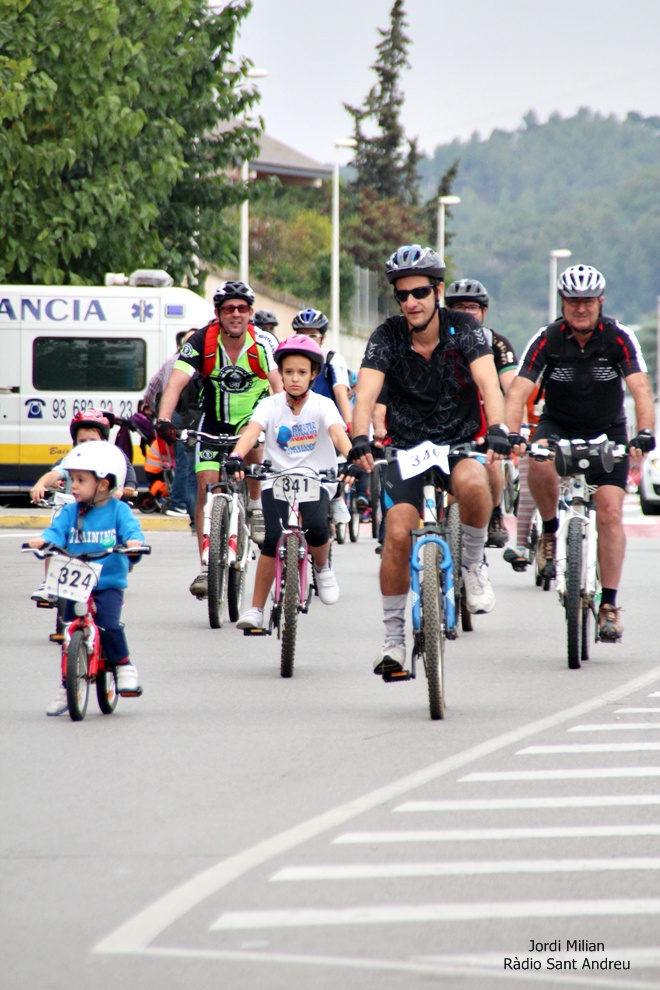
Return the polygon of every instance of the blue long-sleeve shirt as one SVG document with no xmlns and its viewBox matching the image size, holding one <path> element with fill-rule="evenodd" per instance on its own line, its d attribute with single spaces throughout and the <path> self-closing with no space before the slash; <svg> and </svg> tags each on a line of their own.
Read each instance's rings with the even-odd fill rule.
<svg viewBox="0 0 660 990">
<path fill-rule="evenodd" d="M 79 503 L 66 504 L 48 528 L 43 531 L 42 538 L 77 554 L 99 551 L 133 540 L 144 542 L 144 536 L 128 505 L 112 497 L 106 504 L 90 509 L 82 515 L 82 534 L 78 532 Z M 98 561 L 103 566 L 97 587 L 100 591 L 107 588 L 126 588 L 129 565 L 129 559 L 123 554 L 113 554 Z"/>
</svg>

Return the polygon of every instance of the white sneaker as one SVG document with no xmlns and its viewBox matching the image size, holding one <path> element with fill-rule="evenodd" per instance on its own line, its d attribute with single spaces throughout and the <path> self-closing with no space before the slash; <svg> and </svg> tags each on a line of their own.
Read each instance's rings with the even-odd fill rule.
<svg viewBox="0 0 660 990">
<path fill-rule="evenodd" d="M 58 716 L 68 712 L 68 704 L 66 690 L 64 686 L 60 685 L 56 696 L 47 708 L 46 713 L 49 716 Z"/>
<path fill-rule="evenodd" d="M 466 592 L 466 603 L 469 613 L 489 613 L 495 607 L 496 599 L 488 575 L 487 564 L 483 560 L 468 567 L 462 566 L 462 576 Z"/>
<path fill-rule="evenodd" d="M 256 507 L 249 510 L 250 520 L 250 537 L 257 546 L 262 546 L 265 538 L 265 525 L 262 508 Z"/>
<path fill-rule="evenodd" d="M 381 676 L 387 673 L 397 673 L 405 670 L 406 656 L 406 649 L 403 643 L 395 644 L 386 642 L 381 649 L 374 664 L 374 674 Z"/>
<path fill-rule="evenodd" d="M 128 663 L 115 666 L 117 690 L 119 693 L 126 692 L 133 692 L 137 691 L 139 685 L 137 668 L 131 663 Z"/>
<path fill-rule="evenodd" d="M 335 577 L 334 572 L 330 566 L 326 566 L 322 570 L 318 570 L 314 566 L 316 584 L 318 596 L 323 604 L 329 605 L 337 602 L 340 595 L 339 587 Z"/>
<path fill-rule="evenodd" d="M 236 629 L 260 629 L 264 628 L 263 622 L 264 618 L 264 610 L 255 607 L 251 607 L 237 620 Z"/>
<path fill-rule="evenodd" d="M 57 601 L 55 597 L 45 592 L 45 579 L 31 596 L 31 600 L 36 602 L 53 603 Z"/>
<path fill-rule="evenodd" d="M 350 513 L 343 497 L 330 500 L 330 517 L 333 523 L 350 523 Z"/>
</svg>

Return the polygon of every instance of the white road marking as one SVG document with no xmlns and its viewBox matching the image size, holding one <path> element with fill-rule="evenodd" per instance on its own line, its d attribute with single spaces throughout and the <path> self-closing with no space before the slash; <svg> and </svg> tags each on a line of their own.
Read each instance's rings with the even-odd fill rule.
<svg viewBox="0 0 660 990">
<path fill-rule="evenodd" d="M 562 753 L 569 754 L 617 752 L 660 751 L 660 742 L 625 742 L 623 743 L 568 744 L 531 746 L 517 751 L 515 755 L 526 755 L 557 754 Z"/>
<path fill-rule="evenodd" d="M 634 899 L 459 903 L 437 903 L 414 905 L 397 904 L 378 906 L 364 906 L 342 909 L 294 909 L 224 912 L 210 927 L 210 931 L 261 930 L 267 928 L 318 927 L 350 925 L 450 922 L 528 918 L 547 918 L 625 916 L 644 916 L 660 914 L 660 899 Z"/>
<path fill-rule="evenodd" d="M 616 710 L 613 714 L 660 714 L 660 707 L 632 707 L 628 708 L 621 708 Z"/>
<path fill-rule="evenodd" d="M 660 730 L 660 723 L 630 722 L 632 723 L 616 723 L 588 724 L 575 726 L 568 729 L 569 732 L 617 731 L 630 731 L 639 729 L 642 730 L 650 729 L 655 730 Z"/>
<path fill-rule="evenodd" d="M 543 809 L 589 807 L 640 806 L 660 804 L 660 793 L 650 795 L 632 795 L 576 796 L 534 797 L 516 798 L 410 801 L 393 809 L 394 812 L 416 813 L 424 812 L 471 811 L 485 811 L 515 809 Z"/>
<path fill-rule="evenodd" d="M 562 838 L 583 838 L 660 836 L 660 825 L 646 824 L 642 825 L 610 825 L 539 827 L 431 830 L 413 830 L 361 832 L 344 833 L 332 840 L 332 844 L 402 844 L 424 842 L 458 842 Z"/>
<path fill-rule="evenodd" d="M 580 718 L 607 705 L 616 703 L 636 692 L 656 683 L 660 675 L 660 667 L 656 667 L 637 678 L 588 700 L 495 737 L 357 798 L 273 836 L 217 863 L 174 888 L 127 921 L 99 942 L 91 951 L 102 954 L 123 954 L 142 951 L 166 929 L 203 901 L 253 869 L 269 860 L 337 827 L 371 809 L 398 799 L 419 787 L 540 733 Z"/>
<path fill-rule="evenodd" d="M 450 862 L 419 862 L 368 864 L 304 866 L 283 868 L 269 878 L 271 882 L 324 881 L 457 876 L 541 873 L 569 873 L 647 871 L 660 870 L 660 857 L 642 858 L 535 860 L 513 860 Z"/>
<path fill-rule="evenodd" d="M 612 768 L 596 768 L 560 769 L 517 771 L 476 772 L 460 778 L 460 782 L 495 782 L 521 780 L 557 780 L 619 778 L 626 777 L 635 778 L 660 776 L 660 767 L 614 767 Z"/>
<path fill-rule="evenodd" d="M 494 966 L 486 959 L 485 964 L 480 964 L 477 957 L 453 957 L 422 957 L 410 959 L 384 959 L 331 955 L 244 951 L 179 947 L 154 947 L 135 950 L 135 954 L 144 958 L 258 963 L 271 968 L 275 965 L 298 966 L 375 973 L 387 972 L 444 977 L 480 977 L 491 982 L 495 979 L 505 979 L 508 985 L 519 978 L 514 973 L 502 970 L 502 955 Z M 659 984 L 617 976 L 612 978 L 591 973 L 589 977 L 589 987 L 604 990 L 659 990 Z M 562 971 L 556 975 L 551 972 L 544 972 L 540 981 L 544 984 L 556 984 L 564 988 L 571 984 L 584 988 L 585 982 L 581 972 L 572 976 L 570 971 Z M 631 949 L 627 955 L 625 950 L 617 949 L 617 958 L 629 958 L 638 965 L 656 965 L 652 960 L 634 954 L 645 950 Z M 523 974 L 522 978 L 528 982 L 535 980 L 534 974 Z"/>
</svg>

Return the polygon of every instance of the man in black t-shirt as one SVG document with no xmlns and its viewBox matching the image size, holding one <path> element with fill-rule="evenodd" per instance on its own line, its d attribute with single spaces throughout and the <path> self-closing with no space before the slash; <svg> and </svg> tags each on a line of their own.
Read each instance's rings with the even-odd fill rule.
<svg viewBox="0 0 660 990">
<path fill-rule="evenodd" d="M 527 400 L 542 382 L 545 388 L 545 404 L 533 440 L 546 445 L 550 438 L 591 440 L 604 433 L 615 443 L 626 443 L 628 438 L 624 402 L 624 380 L 634 399 L 638 432 L 628 446 L 632 457 L 638 459 L 654 448 L 655 413 L 653 395 L 641 349 L 633 331 L 602 314 L 605 283 L 603 275 L 592 266 L 578 265 L 570 267 L 559 276 L 558 291 L 562 301 L 562 318 L 539 330 L 528 344 L 507 397 L 507 411 L 512 432 L 511 441 L 516 452 L 525 448 L 519 433 Z M 623 633 L 616 597 L 626 551 L 622 512 L 628 469 L 627 456 L 609 473 L 587 472 L 587 480 L 598 487 L 595 494 L 599 560 L 602 595 L 598 618 L 598 634 L 601 641 L 617 642 Z M 552 462 L 530 461 L 529 486 L 544 523 L 537 553 L 537 564 L 544 577 L 554 578 L 555 568 L 558 494 L 558 477 Z"/>
<path fill-rule="evenodd" d="M 374 406 L 385 384 L 388 390 L 388 431 L 394 447 L 408 450 L 425 441 L 453 446 L 486 435 L 488 446 L 487 461 L 509 453 L 508 430 L 503 424 L 504 404 L 490 347 L 477 321 L 465 314 L 451 314 L 440 306 L 445 270 L 444 263 L 433 250 L 414 245 L 401 247 L 390 257 L 385 270 L 403 314 L 388 319 L 373 332 L 367 345 L 359 376 L 353 420 L 354 440 L 350 458 L 369 471 L 373 465 L 367 435 Z M 422 507 L 422 475 L 403 480 L 396 460 L 389 463 L 384 475 L 384 489 L 388 512 L 380 575 L 386 640 L 375 662 L 374 673 L 383 674 L 404 670 L 406 656 L 404 634 L 406 600 L 410 582 L 410 531 L 418 525 Z M 463 573 L 467 605 L 471 612 L 491 612 L 496 600 L 489 581 L 483 551 L 492 505 L 486 469 L 475 457 L 450 459 L 450 490 L 458 500 L 463 531 Z"/>
</svg>

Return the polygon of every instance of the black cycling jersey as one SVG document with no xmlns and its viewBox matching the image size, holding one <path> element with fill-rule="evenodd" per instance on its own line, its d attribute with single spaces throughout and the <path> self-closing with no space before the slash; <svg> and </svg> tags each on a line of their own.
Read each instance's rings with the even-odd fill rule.
<svg viewBox="0 0 660 990">
<path fill-rule="evenodd" d="M 500 376 L 504 371 L 516 370 L 517 366 L 517 362 L 513 346 L 509 340 L 502 334 L 489 328 L 483 328 L 486 335 L 487 341 L 492 348 L 497 372 Z"/>
<path fill-rule="evenodd" d="M 518 374 L 535 383 L 540 380 L 547 365 L 551 367 L 545 386 L 545 415 L 566 430 L 567 437 L 585 434 L 585 440 L 625 423 L 623 379 L 634 373 L 648 371 L 635 332 L 615 321 L 615 342 L 611 357 L 605 354 L 602 323 L 598 325 L 583 350 L 564 321 L 561 325 L 561 345 L 558 354 L 549 360 L 546 327 L 541 328 L 528 344 L 520 363 Z"/>
<path fill-rule="evenodd" d="M 440 309 L 440 341 L 428 361 L 411 347 L 411 333 L 403 316 L 395 316 L 388 319 L 373 332 L 367 345 L 362 367 L 384 372 L 387 391 L 388 432 L 395 447 L 406 449 L 426 440 L 441 443 L 458 444 L 485 433 L 485 424 L 478 391 L 470 370 L 470 364 L 482 356 L 493 353 L 477 320 L 468 314 Z"/>
</svg>

